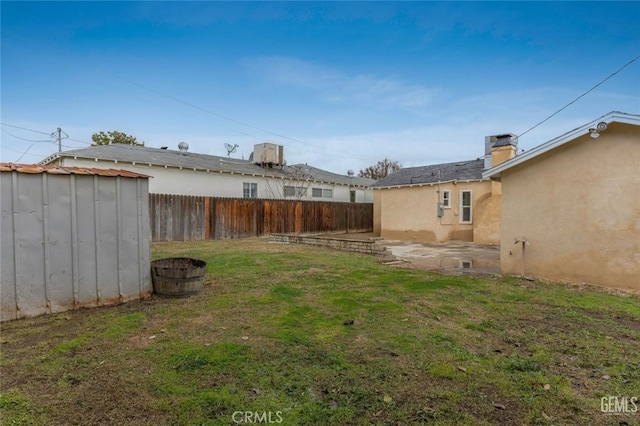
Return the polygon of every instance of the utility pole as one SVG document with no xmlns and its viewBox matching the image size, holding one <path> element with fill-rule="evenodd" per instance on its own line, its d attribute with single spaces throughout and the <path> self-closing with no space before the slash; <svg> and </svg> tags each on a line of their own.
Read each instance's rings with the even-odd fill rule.
<svg viewBox="0 0 640 426">
<path fill-rule="evenodd" d="M 58 144 L 58 152 L 61 152 L 61 146 L 62 134 L 64 134 L 66 139 L 67 138 L 70 137 L 65 133 L 64 133 L 60 127 L 58 127 L 56 132 L 53 132 L 51 135 L 52 137 L 56 137 Z"/>
<path fill-rule="evenodd" d="M 57 134 L 58 148 L 58 152 L 61 152 L 61 133 L 62 131 L 60 127 L 58 127 L 57 130 Z"/>
</svg>

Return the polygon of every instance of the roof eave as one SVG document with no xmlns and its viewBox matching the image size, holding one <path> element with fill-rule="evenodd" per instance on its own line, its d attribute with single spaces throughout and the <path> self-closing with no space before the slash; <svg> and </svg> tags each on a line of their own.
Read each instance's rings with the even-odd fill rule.
<svg viewBox="0 0 640 426">
<path fill-rule="evenodd" d="M 455 183 L 455 184 L 459 183 L 482 182 L 490 179 L 481 178 L 479 179 L 459 179 L 444 181 L 428 182 L 408 184 L 398 184 L 382 186 L 372 187 L 370 188 L 374 190 L 381 189 L 406 188 L 425 186 L 432 186 L 446 184 L 451 183 Z"/>
<path fill-rule="evenodd" d="M 136 162 L 129 160 L 110 159 L 84 155 L 72 154 L 67 154 L 63 152 L 59 152 L 51 155 L 37 164 L 44 165 L 49 164 L 59 158 L 83 159 L 96 162 L 101 161 L 119 163 L 128 163 L 134 165 L 147 165 L 151 167 L 169 168 L 186 169 L 196 171 L 247 175 L 251 174 L 256 177 L 279 179 L 287 179 L 287 176 L 279 176 L 262 173 L 254 173 L 207 168 L 182 166 L 174 165 L 162 164 L 145 161 Z M 353 183 L 332 182 L 319 179 L 312 180 L 321 184 L 347 186 L 356 188 L 367 189 L 371 189 L 370 186 Z"/>
<path fill-rule="evenodd" d="M 553 139 L 529 150 L 482 173 L 482 179 L 492 178 L 490 179 L 499 179 L 502 172 L 508 169 L 525 162 L 589 133 L 589 129 L 595 127 L 596 123 L 603 122 L 610 124 L 613 122 L 640 125 L 640 115 L 629 114 L 617 111 L 614 111 Z"/>
</svg>

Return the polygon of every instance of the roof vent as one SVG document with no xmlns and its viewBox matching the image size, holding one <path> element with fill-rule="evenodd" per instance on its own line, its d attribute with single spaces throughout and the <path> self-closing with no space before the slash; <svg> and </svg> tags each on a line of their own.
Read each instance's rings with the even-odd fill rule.
<svg viewBox="0 0 640 426">
<path fill-rule="evenodd" d="M 169 148 L 167 146 L 163 146 L 159 149 L 166 150 Z"/>
<path fill-rule="evenodd" d="M 178 149 L 179 149 L 182 155 L 186 155 L 188 150 L 189 146 L 186 142 L 180 142 L 178 145 Z"/>
<path fill-rule="evenodd" d="M 347 173 L 350 178 L 353 178 L 354 176 L 354 171 L 352 170 L 348 170 L 348 172 Z"/>
</svg>

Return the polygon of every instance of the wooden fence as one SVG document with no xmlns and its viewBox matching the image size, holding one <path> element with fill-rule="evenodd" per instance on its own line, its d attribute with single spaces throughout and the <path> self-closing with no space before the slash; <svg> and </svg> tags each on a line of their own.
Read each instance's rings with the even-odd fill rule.
<svg viewBox="0 0 640 426">
<path fill-rule="evenodd" d="M 254 237 L 278 233 L 293 233 L 297 234 L 339 232 L 371 232 L 373 228 L 373 205 L 369 203 L 354 203 L 310 201 L 225 198 L 160 194 L 150 194 L 149 205 L 152 237 L 152 241 L 182 241 Z"/>
</svg>

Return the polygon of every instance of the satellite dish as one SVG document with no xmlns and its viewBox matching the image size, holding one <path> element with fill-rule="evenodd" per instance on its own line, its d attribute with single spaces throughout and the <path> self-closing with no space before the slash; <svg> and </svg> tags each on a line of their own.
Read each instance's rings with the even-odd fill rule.
<svg viewBox="0 0 640 426">
<path fill-rule="evenodd" d="M 234 144 L 232 145 L 228 143 L 225 143 L 224 145 L 227 151 L 228 158 L 229 156 L 230 158 L 230 154 L 235 152 L 239 146 L 240 145 Z"/>
</svg>

